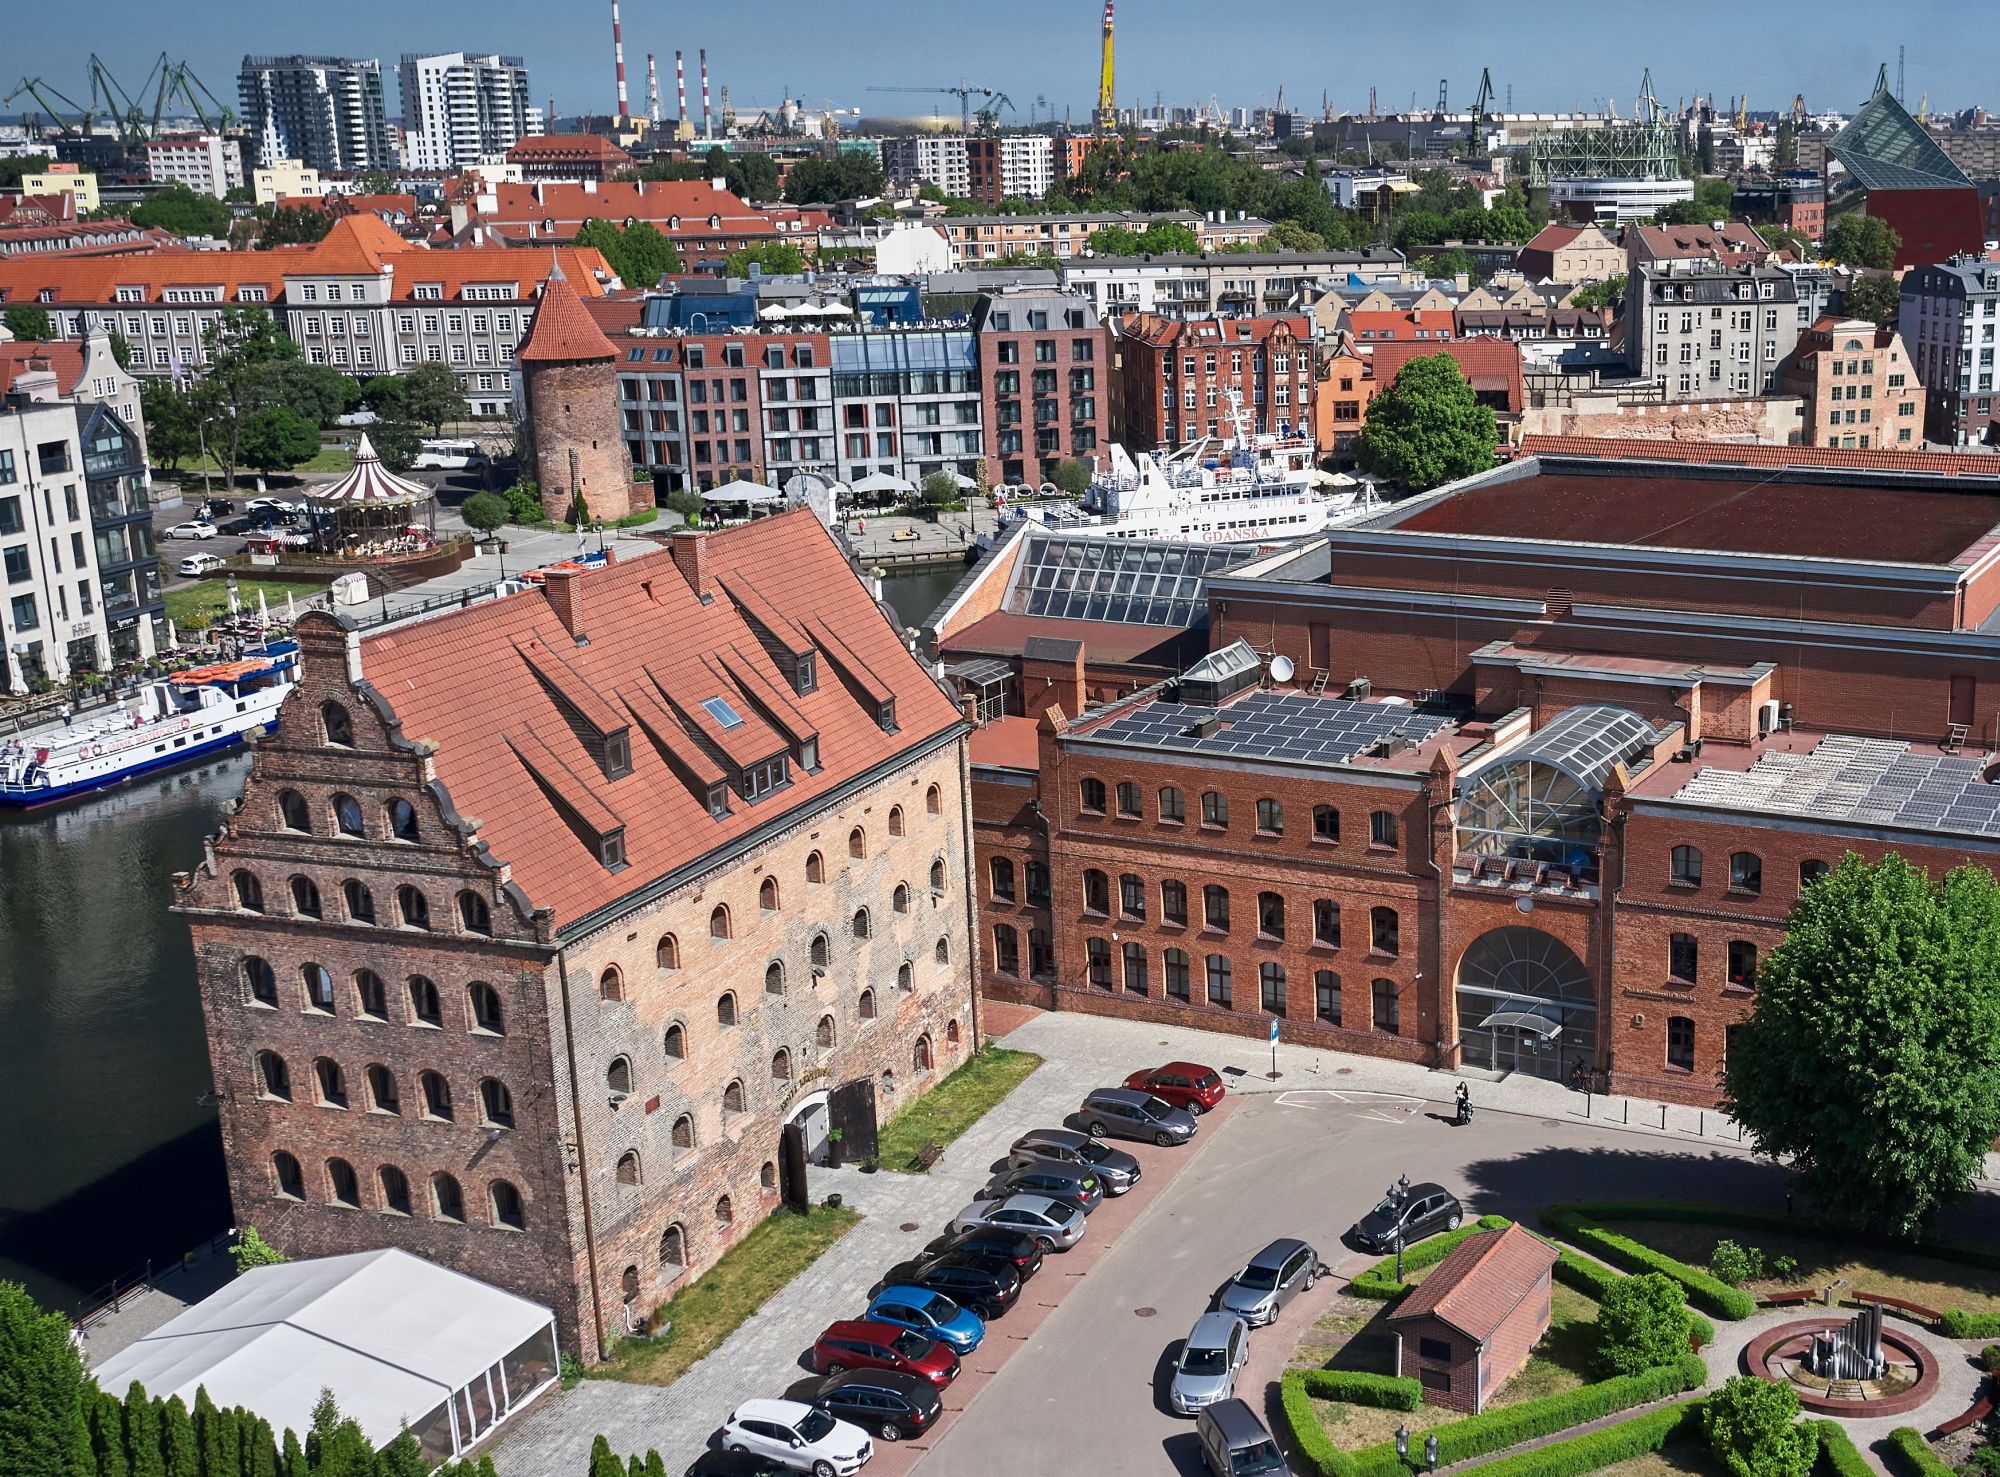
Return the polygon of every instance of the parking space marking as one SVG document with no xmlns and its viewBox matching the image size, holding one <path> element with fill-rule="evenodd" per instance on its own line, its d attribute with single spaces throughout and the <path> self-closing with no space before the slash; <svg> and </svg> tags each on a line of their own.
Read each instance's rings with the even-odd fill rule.
<svg viewBox="0 0 2000 1477">
<path fill-rule="evenodd" d="M 1314 1088 L 1289 1090 L 1278 1095 L 1279 1106 L 1295 1106 L 1311 1108 L 1342 1107 L 1360 1109 L 1353 1116 L 1364 1120 L 1398 1124 L 1405 1123 L 1424 1102 L 1423 1098 L 1380 1091 L 1353 1089 Z"/>
</svg>

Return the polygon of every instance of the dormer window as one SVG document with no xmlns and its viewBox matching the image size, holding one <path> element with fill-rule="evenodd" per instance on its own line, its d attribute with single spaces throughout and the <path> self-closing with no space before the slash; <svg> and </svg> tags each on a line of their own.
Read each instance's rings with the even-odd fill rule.
<svg viewBox="0 0 2000 1477">
<path fill-rule="evenodd" d="M 707 795 L 707 805 L 711 817 L 719 820 L 727 818 L 730 814 L 728 786 L 724 783 L 710 785 Z"/>
<path fill-rule="evenodd" d="M 796 658 L 795 689 L 798 694 L 805 695 L 817 690 L 816 653 L 808 651 Z"/>
<path fill-rule="evenodd" d="M 745 799 L 754 802 L 789 782 L 789 762 L 786 756 L 780 755 L 766 762 L 748 767 L 743 771 L 742 786 Z"/>
<path fill-rule="evenodd" d="M 599 852 L 601 864 L 608 870 L 615 871 L 622 870 L 626 865 L 626 857 L 622 829 L 607 833 L 599 839 Z"/>
<path fill-rule="evenodd" d="M 878 705 L 878 725 L 886 732 L 892 733 L 897 731 L 895 699 L 891 697 L 881 701 Z"/>
<path fill-rule="evenodd" d="M 820 767 L 817 737 L 806 738 L 800 745 L 798 760 L 800 767 L 809 773 L 817 772 Z"/>
<path fill-rule="evenodd" d="M 629 734 L 622 731 L 608 737 L 605 741 L 604 754 L 604 771 L 608 779 L 617 779 L 631 772 L 632 760 Z"/>
</svg>

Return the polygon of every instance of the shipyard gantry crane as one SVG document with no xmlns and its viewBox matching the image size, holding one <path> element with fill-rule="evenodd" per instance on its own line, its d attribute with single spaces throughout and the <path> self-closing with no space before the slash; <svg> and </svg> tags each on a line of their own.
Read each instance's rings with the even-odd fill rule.
<svg viewBox="0 0 2000 1477">
<path fill-rule="evenodd" d="M 973 112 L 970 100 L 974 95 L 990 100 L 1005 100 L 1005 95 L 994 88 L 976 85 L 959 84 L 933 87 L 875 86 L 868 88 L 869 92 L 938 95 L 954 95 L 961 101 L 961 131 L 969 137 L 972 131 Z M 979 112 L 982 120 L 990 113 L 997 115 L 997 102 L 990 102 Z M 1009 99 L 1005 104 L 1012 109 L 1012 104 Z"/>
</svg>

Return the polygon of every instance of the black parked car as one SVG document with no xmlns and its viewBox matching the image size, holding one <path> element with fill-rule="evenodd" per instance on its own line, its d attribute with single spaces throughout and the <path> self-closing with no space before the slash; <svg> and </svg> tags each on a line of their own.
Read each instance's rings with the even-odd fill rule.
<svg viewBox="0 0 2000 1477">
<path fill-rule="evenodd" d="M 925 1260 L 950 1253 L 963 1253 L 1011 1266 L 1024 1283 L 1041 1268 L 1044 1254 L 1036 1238 L 999 1228 L 982 1227 L 945 1235 L 929 1243 Z"/>
<path fill-rule="evenodd" d="M 683 1477 L 797 1477 L 792 1469 L 771 1458 L 753 1453 L 725 1450 L 704 1451 L 687 1470 Z"/>
<path fill-rule="evenodd" d="M 1422 1183 L 1405 1187 L 1399 1185 L 1351 1229 L 1352 1238 L 1364 1249 L 1386 1252 L 1392 1250 L 1399 1227 L 1405 1247 L 1436 1232 L 1458 1229 L 1463 1219 L 1463 1208 L 1455 1196 L 1436 1183 Z"/>
<path fill-rule="evenodd" d="M 963 1252 L 950 1252 L 911 1260 L 890 1269 L 876 1289 L 894 1285 L 923 1287 L 943 1294 L 965 1307 L 971 1308 L 984 1321 L 1002 1315 L 1017 1300 L 1022 1284 L 1019 1274 L 1006 1263 Z"/>
<path fill-rule="evenodd" d="M 221 534 L 229 536 L 247 536 L 258 530 L 258 523 L 249 516 L 236 516 L 218 524 L 218 529 Z"/>
<path fill-rule="evenodd" d="M 857 1369 L 828 1377 L 821 1385 L 811 1404 L 837 1418 L 859 1426 L 885 1441 L 895 1441 L 932 1431 L 943 1410 L 937 1389 L 920 1376 L 892 1371 Z"/>
</svg>

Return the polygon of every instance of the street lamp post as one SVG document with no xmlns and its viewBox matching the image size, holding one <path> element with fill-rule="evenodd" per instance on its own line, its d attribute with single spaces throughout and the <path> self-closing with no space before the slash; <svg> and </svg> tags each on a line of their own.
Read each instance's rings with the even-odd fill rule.
<svg viewBox="0 0 2000 1477">
<path fill-rule="evenodd" d="M 1404 1250 L 1405 1244 L 1403 1231 L 1400 1225 L 1393 1234 L 1393 1246 L 1396 1258 L 1396 1280 L 1399 1284 L 1403 1281 L 1404 1267 Z"/>
<path fill-rule="evenodd" d="M 1435 1432 L 1425 1435 L 1424 1452 L 1427 1469 L 1434 1473 L 1439 1463 L 1439 1441 Z"/>
<path fill-rule="evenodd" d="M 1399 1462 L 1407 1458 L 1410 1434 L 1406 1425 L 1399 1425 L 1394 1435 L 1396 1452 L 1399 1458 Z"/>
</svg>

